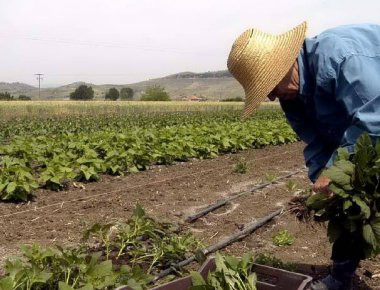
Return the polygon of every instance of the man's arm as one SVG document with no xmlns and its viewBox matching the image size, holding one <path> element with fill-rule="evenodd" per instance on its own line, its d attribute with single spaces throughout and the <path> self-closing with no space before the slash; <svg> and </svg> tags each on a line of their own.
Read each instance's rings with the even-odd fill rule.
<svg viewBox="0 0 380 290">
<path fill-rule="evenodd" d="M 315 182 L 319 173 L 325 166 L 335 148 L 333 148 L 324 142 L 324 138 L 320 137 L 314 125 L 308 116 L 308 110 L 300 99 L 286 101 L 280 100 L 282 108 L 290 124 L 301 140 L 307 144 L 304 150 L 305 163 L 309 170 L 309 177 L 312 182 Z"/>
</svg>

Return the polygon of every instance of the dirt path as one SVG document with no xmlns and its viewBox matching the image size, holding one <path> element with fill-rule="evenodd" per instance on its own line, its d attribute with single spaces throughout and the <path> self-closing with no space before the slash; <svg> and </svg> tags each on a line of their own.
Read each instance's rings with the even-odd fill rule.
<svg viewBox="0 0 380 290">
<path fill-rule="evenodd" d="M 27 204 L 0 204 L 0 257 L 15 252 L 19 244 L 36 242 L 47 244 L 58 242 L 64 244 L 78 242 L 85 223 L 106 222 L 129 217 L 133 208 L 137 202 L 143 205 L 149 214 L 161 220 L 182 223 L 185 216 L 197 209 L 233 193 L 253 186 L 268 179 L 268 175 L 278 177 L 304 167 L 302 151 L 303 144 L 295 143 L 290 145 L 243 151 L 237 154 L 230 154 L 209 160 L 199 160 L 167 166 L 155 167 L 147 171 L 122 177 L 103 176 L 100 182 L 81 185 L 62 192 L 54 192 L 43 190 L 38 191 L 34 202 Z M 298 223 L 291 214 L 285 213 L 249 237 L 227 248 L 227 252 L 238 254 L 248 251 L 271 253 L 282 260 L 295 263 L 300 271 L 316 277 L 326 273 L 329 262 L 330 248 L 324 227 L 312 227 Z M 190 225 L 191 230 L 208 245 L 237 230 L 245 223 L 262 216 L 288 202 L 295 193 L 310 186 L 306 174 L 302 173 L 292 178 L 297 184 L 297 189 L 293 191 L 288 190 L 284 182 L 255 193 L 244 196 L 236 200 L 230 205 L 206 216 Z M 380 260 L 363 262 L 358 274 L 360 289 L 367 289 L 365 283 L 374 290 L 380 283 L 380 278 L 372 279 L 366 277 L 380 269 Z M 287 229 L 297 238 L 292 246 L 279 248 L 273 245 L 272 236 L 280 229 Z M 234 173 L 233 169 L 238 160 L 248 161 L 248 172 L 244 174 Z"/>
</svg>

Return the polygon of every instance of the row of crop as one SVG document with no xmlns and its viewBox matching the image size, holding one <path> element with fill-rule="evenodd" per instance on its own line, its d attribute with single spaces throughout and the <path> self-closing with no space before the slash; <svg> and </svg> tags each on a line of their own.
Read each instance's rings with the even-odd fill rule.
<svg viewBox="0 0 380 290">
<path fill-rule="evenodd" d="M 240 121 L 240 112 L 188 112 L 184 113 L 178 112 L 174 113 L 152 113 L 127 115 L 125 114 L 82 116 L 69 115 L 35 118 L 16 118 L 9 120 L 1 120 L 0 125 L 0 143 L 5 140 L 7 141 L 16 136 L 23 136 L 58 135 L 64 133 L 68 134 L 85 133 L 108 130 L 117 131 L 132 127 L 159 128 L 170 126 L 175 126 L 185 124 L 201 125 L 205 123 L 212 122 L 226 123 Z M 255 115 L 254 120 L 267 120 L 265 121 L 284 119 L 283 114 L 279 109 L 267 108 L 258 111 Z"/>
<path fill-rule="evenodd" d="M 64 290 L 83 289 L 113 289 L 117 286 L 128 285 L 137 290 L 144 289 L 155 274 L 186 258 L 188 254 L 195 253 L 203 245 L 189 233 L 183 231 L 171 224 L 159 223 L 145 215 L 143 208 L 137 205 L 130 219 L 106 224 L 95 224 L 85 231 L 82 242 L 78 245 L 67 247 L 57 246 L 48 248 L 37 245 L 21 247 L 22 257 L 7 259 L 5 266 L 6 277 L 0 278 L 0 290 L 17 290 L 58 289 Z"/>
<path fill-rule="evenodd" d="M 115 221 L 111 223 L 96 223 L 85 229 L 81 241 L 77 244 L 69 246 L 64 246 L 57 244 L 47 247 L 37 244 L 20 246 L 21 255 L 8 257 L 5 263 L 4 275 L 0 277 L 0 290 L 48 290 L 52 289 L 65 290 L 108 290 L 123 285 L 126 289 L 144 290 L 172 280 L 180 281 L 175 278 L 188 274 L 193 265 L 187 268 L 175 266 L 184 261 L 194 258 L 196 262 L 201 263 L 206 260 L 204 245 L 186 229 L 170 223 L 161 223 L 146 215 L 144 209 L 137 204 L 130 219 Z M 231 289 L 252 290 L 256 289 L 257 278 L 253 267 L 255 263 L 293 271 L 295 266 L 290 263 L 285 263 L 273 256 L 261 253 L 254 257 L 252 253 L 246 253 L 241 258 L 216 252 L 215 259 L 215 269 L 211 269 L 206 279 L 197 272 L 190 271 L 193 286 L 188 289 L 194 290 L 201 289 Z M 175 267 L 169 276 L 167 270 Z M 174 283 L 168 288 L 173 289 Z"/>
<path fill-rule="evenodd" d="M 246 122 L 225 122 L 211 121 L 201 124 L 185 124 L 174 126 L 144 128 L 144 127 L 123 128 L 117 131 L 109 130 L 104 130 L 91 133 L 68 133 L 53 136 L 21 136 L 13 138 L 9 144 L 0 145 L 0 197 L 4 200 L 27 200 L 34 188 L 43 187 L 57 190 L 64 188 L 65 184 L 71 180 L 88 181 L 97 180 L 99 174 L 103 173 L 116 175 L 143 170 L 153 164 L 169 164 L 175 161 L 185 161 L 191 158 L 212 158 L 222 153 L 233 152 L 252 147 L 258 148 L 268 145 L 276 145 L 296 141 L 296 136 L 284 119 L 267 122 L 253 119 Z"/>
</svg>

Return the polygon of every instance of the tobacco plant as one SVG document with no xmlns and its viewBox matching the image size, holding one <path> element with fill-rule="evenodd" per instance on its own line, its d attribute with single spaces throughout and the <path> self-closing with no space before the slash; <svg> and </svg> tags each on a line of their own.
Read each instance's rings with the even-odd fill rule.
<svg viewBox="0 0 380 290">
<path fill-rule="evenodd" d="M 96 181 L 101 174 L 120 175 L 147 169 L 153 164 L 171 164 L 177 161 L 186 161 L 192 158 L 212 158 L 224 153 L 235 152 L 249 148 L 258 148 L 268 145 L 277 145 L 296 141 L 297 137 L 279 111 L 259 112 L 255 117 L 242 123 L 237 113 L 187 113 L 120 116 L 110 117 L 106 116 L 65 118 L 53 117 L 47 119 L 21 119 L 0 123 L 0 200 L 26 201 L 31 197 L 33 190 L 40 187 L 56 190 L 65 189 L 71 181 Z"/>
<path fill-rule="evenodd" d="M 374 256 L 380 252 L 380 141 L 374 145 L 369 135 L 365 133 L 358 139 L 353 154 L 349 154 L 346 149 L 340 148 L 333 166 L 323 172 L 323 174 L 331 179 L 330 189 L 334 195 L 317 194 L 310 197 L 307 201 L 307 205 L 315 211 L 315 220 L 323 222 L 328 221 L 328 234 L 330 242 L 334 242 L 345 234 L 345 239 L 351 238 L 356 240 L 357 244 L 362 244 L 364 253 L 366 257 Z"/>
<path fill-rule="evenodd" d="M 193 286 L 189 290 L 257 290 L 256 285 L 257 279 L 256 274 L 251 271 L 254 261 L 252 255 L 246 254 L 241 258 L 239 258 L 232 256 L 224 256 L 216 252 L 215 261 L 216 268 L 215 271 L 209 272 L 208 276 L 206 280 L 197 272 L 191 272 Z"/>
<path fill-rule="evenodd" d="M 21 247 L 22 258 L 8 259 L 5 266 L 6 276 L 0 279 L 0 290 L 17 290 L 58 289 L 62 290 L 77 289 L 87 290 L 92 289 L 112 289 L 121 285 L 128 285 L 135 289 L 146 289 L 146 286 L 152 278 L 151 274 L 155 274 L 186 258 L 188 254 L 194 253 L 203 245 L 187 232 L 181 232 L 174 225 L 158 223 L 146 215 L 142 207 L 137 205 L 130 219 L 126 221 L 104 224 L 95 224 L 85 231 L 83 240 L 80 245 L 68 247 L 57 246 L 45 248 L 39 245 L 25 246 Z"/>
</svg>

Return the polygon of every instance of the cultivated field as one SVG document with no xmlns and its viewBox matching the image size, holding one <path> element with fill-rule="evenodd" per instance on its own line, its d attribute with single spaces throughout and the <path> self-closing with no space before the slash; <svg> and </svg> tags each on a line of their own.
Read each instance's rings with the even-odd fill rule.
<svg viewBox="0 0 380 290">
<path fill-rule="evenodd" d="M 286 207 L 282 214 L 249 236 L 225 248 L 222 252 L 237 255 L 252 251 L 255 256 L 263 254 L 272 259 L 277 258 L 285 264 L 280 266 L 316 277 L 326 274 L 328 270 L 330 250 L 325 228 L 320 225 L 300 223 L 287 211 L 289 200 L 311 188 L 305 171 L 302 151 L 304 145 L 298 141 L 277 106 L 266 105 L 250 120 L 242 123 L 239 116 L 242 105 L 238 103 L 195 103 L 175 102 L 166 104 L 131 102 L 5 102 L 0 104 L 0 197 L 4 202 L 0 203 L 0 254 L 3 264 L 6 256 L 19 253 L 19 245 L 26 244 L 75 246 L 80 243 L 84 231 L 96 223 L 105 227 L 92 230 L 91 251 L 100 250 L 104 252 L 98 261 L 112 260 L 115 265 L 132 263 L 142 267 L 145 272 L 154 275 L 171 263 L 180 261 L 201 244 L 208 246 L 241 229 L 247 223 L 264 216 L 281 207 Z M 134 219 L 128 225 L 144 224 L 144 235 L 149 237 L 144 249 L 147 255 L 141 253 L 140 243 L 132 234 L 131 244 L 122 243 L 109 232 L 110 228 L 120 230 L 120 221 L 129 219 L 138 203 L 156 221 L 172 223 L 175 229 L 154 223 L 153 227 L 150 219 L 140 218 L 138 223 Z M 376 276 L 380 263 L 379 259 L 364 261 L 358 272 L 356 284 L 359 289 L 376 289 L 380 282 Z M 184 221 L 189 215 L 210 204 L 246 191 L 248 192 L 216 210 L 201 217 L 192 223 Z M 287 246 L 275 246 L 272 237 L 281 230 L 286 230 L 296 239 Z M 121 275 L 115 270 L 113 281 L 108 280 L 111 273 L 100 282 L 91 280 L 92 285 L 116 285 Z M 148 278 L 129 273 L 136 282 L 144 283 Z M 65 276 L 67 284 L 77 289 L 73 278 Z M 253 190 L 259 184 L 270 183 L 261 189 Z M 164 242 L 158 251 L 157 237 Z M 121 245 L 125 245 L 133 253 L 132 257 Z M 89 279 L 90 274 L 84 278 L 78 274 L 79 279 Z M 116 233 L 131 233 L 124 229 Z M 197 268 L 193 263 L 188 269 Z M 282 176 L 290 176 L 277 181 Z"/>
<path fill-rule="evenodd" d="M 218 112 L 220 111 L 225 112 L 241 110 L 243 106 L 243 102 L 188 102 L 182 101 L 160 102 L 126 101 L 47 101 L 0 101 L 0 115 L 2 120 L 13 118 L 36 117 L 40 118 L 57 116 L 66 117 L 78 116 L 112 115 L 126 115 L 140 113 L 150 113 L 155 112 L 159 113 L 170 112 L 200 112 L 207 111 Z M 270 107 L 277 106 L 274 104 L 265 104 Z"/>
</svg>

